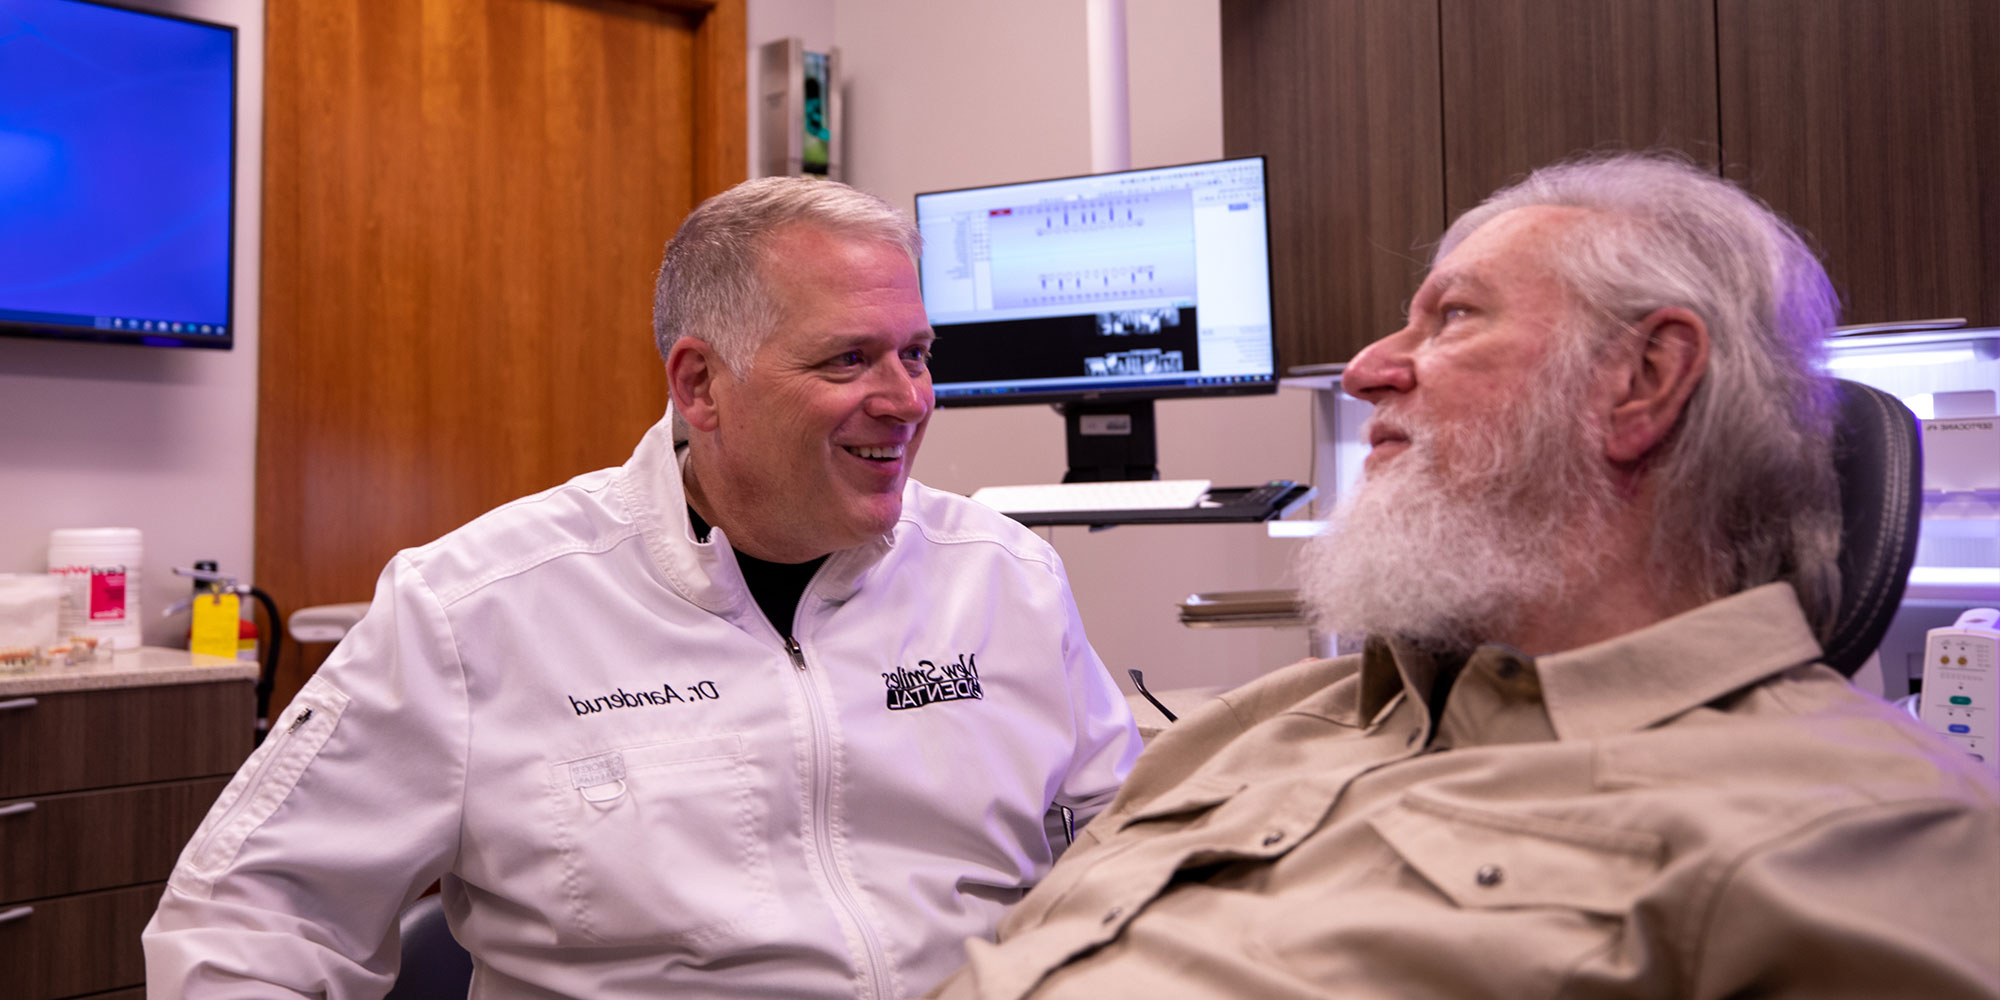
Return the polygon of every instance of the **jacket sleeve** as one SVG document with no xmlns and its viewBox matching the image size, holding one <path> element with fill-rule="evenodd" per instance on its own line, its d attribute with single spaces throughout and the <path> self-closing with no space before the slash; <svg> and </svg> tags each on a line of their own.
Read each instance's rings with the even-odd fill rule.
<svg viewBox="0 0 2000 1000">
<path fill-rule="evenodd" d="M 1128 703 L 1085 636 L 1077 608 L 1058 559 L 1056 566 L 1066 624 L 1062 649 L 1077 742 L 1055 802 L 1071 810 L 1078 828 L 1099 813 L 1115 796 L 1138 755 L 1142 745 Z"/>
<path fill-rule="evenodd" d="M 273 718 L 270 734 L 229 783 L 181 855 L 158 909 L 143 934 L 150 997 L 271 996 L 375 997 L 387 991 L 399 963 L 396 920 L 405 905 L 452 866 L 459 835 L 468 715 L 464 682 L 442 606 L 407 558 L 399 555 L 382 574 L 370 610 L 288 707 Z"/>
<path fill-rule="evenodd" d="M 1846 811 L 1756 851 L 1726 874 L 1699 939 L 1692 996 L 1878 997 L 1989 998 L 2000 994 L 2000 810 L 1953 799 L 1868 805 Z"/>
</svg>

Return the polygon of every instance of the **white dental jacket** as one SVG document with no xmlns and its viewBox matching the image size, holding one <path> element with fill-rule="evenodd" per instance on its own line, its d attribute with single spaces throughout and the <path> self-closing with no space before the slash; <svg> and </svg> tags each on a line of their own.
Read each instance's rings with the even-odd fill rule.
<svg viewBox="0 0 2000 1000">
<path fill-rule="evenodd" d="M 1045 874 L 1054 856 L 1044 817 L 1058 803 L 1086 820 L 1110 800 L 1140 748 L 1126 704 L 1086 639 L 1056 553 L 1032 532 L 968 500 L 909 482 L 900 523 L 877 542 L 829 556 L 801 599 L 789 639 L 766 621 L 745 587 L 722 530 L 694 542 L 667 420 L 649 431 L 629 462 L 504 506 L 429 545 L 399 553 L 383 573 L 369 612 L 282 713 L 186 847 L 143 939 L 151 997 L 380 996 L 396 975 L 398 912 L 439 878 L 451 927 L 476 958 L 473 997 L 899 997 L 921 993 L 961 965 L 966 936 L 989 937 L 1003 909 Z"/>
</svg>

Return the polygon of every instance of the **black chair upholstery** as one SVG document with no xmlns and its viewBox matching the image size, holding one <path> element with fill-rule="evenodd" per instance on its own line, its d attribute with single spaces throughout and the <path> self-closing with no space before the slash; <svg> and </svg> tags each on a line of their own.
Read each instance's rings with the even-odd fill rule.
<svg viewBox="0 0 2000 1000">
<path fill-rule="evenodd" d="M 1825 645 L 1824 663 L 1850 677 L 1878 647 L 1899 605 L 1915 557 L 1921 513 L 1922 465 L 1919 428 L 1914 414 L 1891 394 L 1856 382 L 1836 379 L 1838 398 L 1835 439 L 1835 465 L 1840 487 L 1843 525 L 1839 561 L 1841 598 L 1834 628 Z"/>
<path fill-rule="evenodd" d="M 468 995 L 473 969 L 471 957 L 452 935 L 447 924 L 441 895 L 433 894 L 422 897 L 405 910 L 400 919 L 401 947 L 401 969 L 397 979 L 384 1000 L 461 1000 Z"/>
</svg>

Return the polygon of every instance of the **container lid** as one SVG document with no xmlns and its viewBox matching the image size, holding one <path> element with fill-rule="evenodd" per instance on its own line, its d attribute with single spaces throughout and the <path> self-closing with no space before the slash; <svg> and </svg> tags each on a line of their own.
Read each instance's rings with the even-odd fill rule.
<svg viewBox="0 0 2000 1000">
<path fill-rule="evenodd" d="M 140 529 L 125 527 L 106 527 L 102 528 L 85 528 L 57 529 L 50 532 L 50 544 L 139 544 L 142 536 Z"/>
</svg>

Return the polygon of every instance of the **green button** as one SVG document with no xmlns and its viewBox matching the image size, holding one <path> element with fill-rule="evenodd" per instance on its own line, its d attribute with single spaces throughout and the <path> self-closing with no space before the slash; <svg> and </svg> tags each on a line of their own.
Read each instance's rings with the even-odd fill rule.
<svg viewBox="0 0 2000 1000">
<path fill-rule="evenodd" d="M 1967 696 L 1951 696 L 1949 699 L 1950 703 L 1956 705 L 1967 705 L 1971 704 L 1971 698 Z"/>
</svg>

